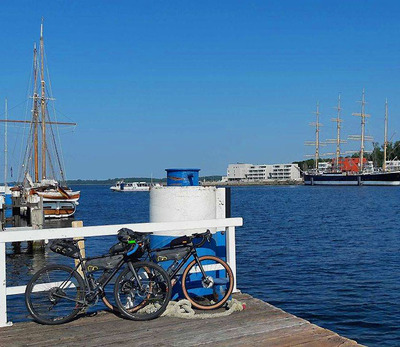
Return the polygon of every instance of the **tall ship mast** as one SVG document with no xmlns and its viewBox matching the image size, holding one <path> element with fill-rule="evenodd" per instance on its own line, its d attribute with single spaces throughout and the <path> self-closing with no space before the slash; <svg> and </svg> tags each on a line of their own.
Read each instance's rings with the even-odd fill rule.
<svg viewBox="0 0 400 347">
<path fill-rule="evenodd" d="M 319 118 L 320 114 L 319 109 L 319 102 L 317 102 L 316 109 L 316 113 L 315 111 L 316 116 L 316 120 L 315 125 L 316 129 L 315 132 L 316 136 L 315 147 L 315 167 L 316 171 L 318 169 L 319 153 L 320 144 L 319 139 L 320 128 L 321 124 L 319 122 Z"/>
<path fill-rule="evenodd" d="M 344 164 L 339 167 L 340 152 L 341 150 L 340 145 L 344 142 L 340 139 L 341 121 L 340 117 L 341 107 L 341 101 L 339 96 L 337 109 L 338 113 L 336 119 L 332 119 L 337 123 L 336 156 L 336 165 L 335 170 L 326 170 L 322 172 L 315 170 L 308 171 L 304 175 L 304 183 L 307 185 L 394 185 L 400 185 L 400 171 L 396 169 L 389 171 L 386 165 L 387 131 L 387 120 L 388 114 L 387 99 L 385 105 L 385 125 L 384 148 L 384 161 L 381 169 L 376 169 L 364 166 L 365 158 L 365 141 L 372 141 L 372 137 L 365 134 L 366 118 L 371 116 L 365 112 L 365 91 L 363 89 L 361 103 L 361 113 L 353 113 L 353 115 L 361 118 L 361 135 L 350 135 L 348 139 L 360 141 L 360 147 L 359 158 L 342 158 L 342 163 L 347 163 L 349 168 L 346 168 Z M 355 164 L 355 170 L 350 167 Z"/>
<path fill-rule="evenodd" d="M 314 159 L 314 168 L 316 172 L 318 169 L 318 165 L 320 154 L 320 148 L 321 144 L 320 139 L 320 128 L 322 125 L 319 121 L 320 114 L 319 109 L 319 102 L 317 102 L 316 105 L 316 110 L 314 113 L 316 116 L 316 122 L 312 122 L 308 125 L 315 127 L 315 141 L 306 141 L 305 144 L 307 146 L 315 146 L 315 154 L 313 155 Z M 308 155 L 306 156 L 310 156 L 312 155 Z"/>
<path fill-rule="evenodd" d="M 343 120 L 340 118 L 342 109 L 341 106 L 341 95 L 339 92 L 338 99 L 338 104 L 336 108 L 337 112 L 337 117 L 332 119 L 333 122 L 336 122 L 337 137 L 336 140 L 336 162 L 335 160 L 336 171 L 340 171 L 340 166 L 339 161 L 341 154 L 341 144 L 346 142 L 342 140 L 341 139 L 341 124 Z"/>
<path fill-rule="evenodd" d="M 388 101 L 386 97 L 385 106 L 385 117 L 384 136 L 384 154 L 382 170 L 385 171 L 386 171 L 387 152 L 387 146 L 388 142 L 387 138 L 388 124 Z"/>
<path fill-rule="evenodd" d="M 46 218 L 59 218 L 72 216 L 75 212 L 80 196 L 80 191 L 73 191 L 66 186 L 65 171 L 63 167 L 63 162 L 56 138 L 56 131 L 55 126 L 64 125 L 76 126 L 76 123 L 53 121 L 50 117 L 48 102 L 55 100 L 51 96 L 51 85 L 47 86 L 45 79 L 45 71 L 44 29 L 42 20 L 40 31 L 40 36 L 39 53 L 35 43 L 33 49 L 33 68 L 32 109 L 31 120 L 26 121 L 22 120 L 0 120 L 0 122 L 15 123 L 30 123 L 30 129 L 29 134 L 26 144 L 25 156 L 19 176 L 18 180 L 20 183 L 12 189 L 14 197 L 24 200 L 33 199 L 28 197 L 36 196 L 43 199 L 43 204 L 44 214 Z"/>
<path fill-rule="evenodd" d="M 366 119 L 368 117 L 370 117 L 370 115 L 365 113 L 365 103 L 366 105 L 365 98 L 365 91 L 364 88 L 362 92 L 361 109 L 361 113 L 353 113 L 353 116 L 359 116 L 361 119 L 361 133 L 360 138 L 359 138 L 361 143 L 360 148 L 360 152 L 359 159 L 360 157 L 359 166 L 359 171 L 362 172 L 364 167 L 363 165 L 365 148 L 365 141 L 367 140 L 365 133 L 365 129 Z M 353 139 L 358 139 L 358 137 L 353 136 Z M 372 140 L 372 138 L 367 139 L 370 140 Z"/>
<path fill-rule="evenodd" d="M 341 103 L 341 95 L 339 92 L 338 97 L 338 102 L 336 107 L 337 113 L 336 117 L 331 119 L 331 121 L 336 123 L 336 138 L 334 139 L 330 139 L 326 140 L 327 145 L 328 144 L 334 144 L 336 145 L 336 149 L 334 153 L 326 153 L 326 155 L 333 155 L 335 156 L 335 160 L 332 166 L 333 167 L 335 172 L 340 172 L 341 170 L 341 166 L 340 161 L 342 153 L 341 150 L 341 144 L 348 142 L 346 141 L 341 139 L 341 124 L 343 121 L 341 118 L 341 110 L 342 112 Z"/>
<path fill-rule="evenodd" d="M 366 119 L 370 117 L 370 115 L 365 113 L 365 107 L 366 103 L 365 98 L 365 90 L 363 89 L 362 93 L 362 97 L 361 101 L 359 101 L 361 104 L 361 112 L 359 113 L 354 113 L 351 115 L 358 117 L 360 117 L 361 121 L 361 134 L 359 135 L 350 135 L 348 139 L 353 140 L 360 141 L 359 161 L 358 166 L 358 171 L 361 173 L 365 171 L 364 162 L 364 158 L 365 158 L 364 154 L 366 153 L 365 146 L 365 142 L 368 141 L 372 142 L 373 141 L 373 137 L 371 136 L 365 135 L 365 131 Z"/>
</svg>

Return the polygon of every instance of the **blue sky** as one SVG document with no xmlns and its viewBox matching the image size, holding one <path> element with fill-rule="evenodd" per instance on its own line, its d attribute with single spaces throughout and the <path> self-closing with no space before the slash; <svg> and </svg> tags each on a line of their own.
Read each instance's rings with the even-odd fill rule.
<svg viewBox="0 0 400 347">
<path fill-rule="evenodd" d="M 390 135 L 397 131 L 393 138 L 400 139 L 400 97 L 400 52 L 399 48 L 400 18 L 400 2 L 396 1 L 302 1 L 46 1 L 7 2 L 2 5 L 0 39 L 3 49 L 0 58 L 0 98 L 8 97 L 11 118 L 18 119 L 25 116 L 25 101 L 32 61 L 32 44 L 38 40 L 41 17 L 45 18 L 45 44 L 52 85 L 60 121 L 74 121 L 79 124 L 74 130 L 63 128 L 62 143 L 68 178 L 106 178 L 136 176 L 164 177 L 164 169 L 171 167 L 199 167 L 203 175 L 224 174 L 228 164 L 236 162 L 267 163 L 289 162 L 304 159 L 305 153 L 312 153 L 312 148 L 303 147 L 304 141 L 313 139 L 315 131 L 307 124 L 313 121 L 316 100 L 321 104 L 322 139 L 335 137 L 334 126 L 331 120 L 339 91 L 342 96 L 344 134 L 358 134 L 360 120 L 350 114 L 358 111 L 362 88 L 366 89 L 368 119 L 367 132 L 379 142 L 383 142 L 384 100 L 388 97 L 390 113 Z M 21 127 L 9 129 L 10 162 L 17 168 L 20 154 Z M 358 149 L 358 143 L 351 143 L 345 149 Z"/>
</svg>

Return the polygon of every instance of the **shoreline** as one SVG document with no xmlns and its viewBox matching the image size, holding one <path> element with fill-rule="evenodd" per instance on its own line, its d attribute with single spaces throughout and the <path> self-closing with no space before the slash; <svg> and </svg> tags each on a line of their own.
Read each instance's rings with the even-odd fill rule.
<svg viewBox="0 0 400 347">
<path fill-rule="evenodd" d="M 236 181 L 232 182 L 212 181 L 207 181 L 205 182 L 199 182 L 199 186 L 210 186 L 229 187 L 238 186 L 242 187 L 249 186 L 279 186 L 300 185 L 304 185 L 304 181 L 267 181 L 245 182 Z M 110 186 L 106 183 L 72 183 L 71 186 L 75 185 L 84 186 Z M 162 186 L 166 186 L 166 182 L 159 182 Z"/>
</svg>

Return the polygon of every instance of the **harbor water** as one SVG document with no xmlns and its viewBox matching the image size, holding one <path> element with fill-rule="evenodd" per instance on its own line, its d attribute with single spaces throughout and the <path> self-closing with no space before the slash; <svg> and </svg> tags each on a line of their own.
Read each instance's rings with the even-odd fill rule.
<svg viewBox="0 0 400 347">
<path fill-rule="evenodd" d="M 294 186 L 269 186 L 265 187 L 232 187 L 232 216 L 244 217 L 244 226 L 236 229 L 237 261 L 237 287 L 243 291 L 305 319 L 369 346 L 400 346 L 400 232 L 399 227 L 400 187 L 316 187 Z M 82 192 L 76 216 L 76 220 L 82 220 L 86 226 L 95 225 L 147 222 L 149 218 L 149 194 L 141 192 L 133 193 L 113 193 L 105 186 L 73 186 Z M 34 255 L 12 254 L 12 247 L 8 244 L 7 271 L 8 286 L 25 284 L 30 276 L 45 263 L 57 261 L 68 262 L 67 258 L 49 252 Z M 8 298 L 9 319 L 15 322 L 27 320 L 22 294 Z M 90 239 L 86 242 L 88 255 L 103 254 L 116 239 L 112 237 Z"/>
</svg>

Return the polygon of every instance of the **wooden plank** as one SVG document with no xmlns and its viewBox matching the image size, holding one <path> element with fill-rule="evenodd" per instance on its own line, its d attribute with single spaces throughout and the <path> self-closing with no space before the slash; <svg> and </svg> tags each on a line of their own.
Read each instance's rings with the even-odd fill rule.
<svg viewBox="0 0 400 347">
<path fill-rule="evenodd" d="M 78 343 L 87 346 L 111 345 L 128 346 L 191 346 L 200 344 L 218 346 L 262 346 L 266 345 L 279 346 L 356 346 L 356 342 L 342 337 L 331 331 L 321 328 L 262 301 L 245 294 L 235 294 L 235 298 L 246 303 L 247 307 L 244 311 L 236 312 L 229 316 L 209 319 L 187 319 L 163 317 L 151 321 L 137 322 L 124 319 L 110 313 L 103 312 L 91 317 L 84 317 L 60 326 L 46 326 L 37 324 L 33 322 L 17 324 L 9 328 L 0 329 L 0 345 L 15 346 L 54 346 L 58 345 L 69 346 L 74 346 Z"/>
</svg>

